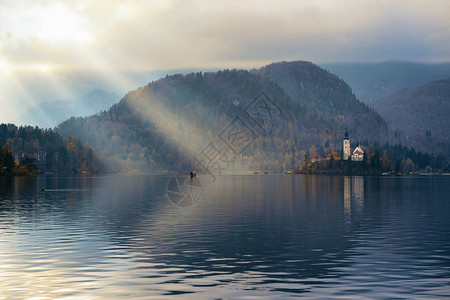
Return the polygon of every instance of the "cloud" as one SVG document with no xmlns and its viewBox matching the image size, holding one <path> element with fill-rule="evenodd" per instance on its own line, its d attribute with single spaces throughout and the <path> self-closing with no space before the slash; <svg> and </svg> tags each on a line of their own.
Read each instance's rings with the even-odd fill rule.
<svg viewBox="0 0 450 300">
<path fill-rule="evenodd" d="M 445 0 L 417 1 L 373 1 L 361 0 L 333 1 L 329 0 L 307 1 L 226 1 L 133 1 L 112 0 L 89 1 L 85 0 L 69 1 L 36 1 L 32 2 L 17 1 L 7 1 L 0 10 L 0 53 L 13 65 L 51 64 L 63 68 L 81 68 L 100 67 L 108 64 L 119 70 L 177 69 L 186 68 L 256 67 L 267 62 L 279 60 L 304 59 L 317 62 L 348 61 L 360 60 L 365 61 L 388 60 L 405 58 L 422 61 L 450 60 L 450 22 L 447 13 L 450 9 L 450 2 Z"/>
<path fill-rule="evenodd" d="M 402 60 L 429 62 L 450 60 L 450 0 L 341 0 L 286 0 L 282 1 L 246 0 L 217 1 L 213 0 L 154 0 L 142 1 L 120 0 L 0 0 L 0 89 L 2 109 L 0 115 L 1 122 L 18 121 L 16 116 L 23 107 L 35 106 L 42 101 L 73 98 L 79 90 L 78 82 L 86 83 L 94 77 L 105 79 L 104 88 L 116 87 L 115 92 L 123 93 L 128 89 L 136 87 L 136 80 L 123 73 L 128 71 L 237 68 L 254 68 L 274 61 L 287 60 L 308 60 L 318 63 L 328 62 Z M 72 80 L 66 75 L 71 71 L 91 75 L 79 80 Z"/>
</svg>

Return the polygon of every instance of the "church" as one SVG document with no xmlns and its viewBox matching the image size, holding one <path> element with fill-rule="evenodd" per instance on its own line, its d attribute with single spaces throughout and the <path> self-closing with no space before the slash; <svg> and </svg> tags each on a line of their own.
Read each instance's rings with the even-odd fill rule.
<svg viewBox="0 0 450 300">
<path fill-rule="evenodd" d="M 346 128 L 345 135 L 343 141 L 343 160 L 349 160 L 349 159 L 353 161 L 363 161 L 364 153 L 361 146 L 359 145 L 354 149 L 353 154 L 351 151 L 350 140 L 348 137 L 348 132 Z"/>
</svg>

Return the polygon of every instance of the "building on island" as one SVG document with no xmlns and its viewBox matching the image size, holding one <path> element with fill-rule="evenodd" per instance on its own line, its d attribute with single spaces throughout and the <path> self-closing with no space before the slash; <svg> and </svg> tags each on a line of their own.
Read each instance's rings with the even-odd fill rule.
<svg viewBox="0 0 450 300">
<path fill-rule="evenodd" d="M 348 132 L 346 128 L 345 135 L 343 142 L 343 160 L 349 160 L 347 159 L 351 158 L 350 141 L 348 137 Z"/>
<path fill-rule="evenodd" d="M 338 152 L 332 152 L 328 154 L 326 159 L 329 160 L 334 159 L 332 160 L 337 161 L 341 160 L 341 158 Z"/>
<path fill-rule="evenodd" d="M 322 161 L 322 156 L 318 155 L 314 155 L 311 157 L 311 161 L 312 163 Z"/>
<path fill-rule="evenodd" d="M 351 150 L 350 141 L 348 137 L 348 132 L 346 128 L 345 135 L 345 136 L 343 140 L 343 160 L 349 160 L 349 159 L 353 161 L 363 161 L 364 153 L 361 146 L 357 146 L 354 150 L 352 155 Z"/>
<path fill-rule="evenodd" d="M 354 161 L 363 161 L 364 153 L 364 152 L 361 147 L 362 146 L 357 146 L 353 152 L 351 160 L 352 159 Z"/>
</svg>

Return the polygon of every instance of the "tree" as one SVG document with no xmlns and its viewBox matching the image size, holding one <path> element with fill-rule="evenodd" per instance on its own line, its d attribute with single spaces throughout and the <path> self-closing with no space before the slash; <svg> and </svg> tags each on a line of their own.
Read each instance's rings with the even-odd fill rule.
<svg viewBox="0 0 450 300">
<path fill-rule="evenodd" d="M 372 159 L 374 155 L 375 151 L 374 152 L 374 148 L 375 147 L 371 146 L 368 151 L 367 156 L 367 160 L 369 164 L 372 164 Z"/>
<path fill-rule="evenodd" d="M 412 172 L 415 171 L 415 166 L 412 160 L 410 159 L 412 158 L 407 158 L 407 160 L 403 162 L 403 167 L 404 171 L 408 172 Z"/>
<path fill-rule="evenodd" d="M 395 162 L 395 166 L 394 170 L 396 174 L 397 174 L 401 172 L 401 162 L 398 158 Z"/>
<path fill-rule="evenodd" d="M 22 160 L 19 169 L 25 174 L 29 175 L 33 175 L 36 173 L 36 169 L 35 160 L 36 159 L 25 156 Z"/>
<path fill-rule="evenodd" d="M 89 174 L 89 170 L 87 166 L 86 161 L 83 161 L 82 165 L 81 163 L 80 172 L 82 174 Z"/>
<path fill-rule="evenodd" d="M 373 172 L 380 172 L 381 170 L 381 161 L 380 154 L 377 148 L 374 152 L 373 156 L 372 156 L 370 164 L 371 164 L 371 168 Z"/>
<path fill-rule="evenodd" d="M 328 169 L 331 170 L 333 169 L 334 163 L 334 158 L 332 154 L 331 156 L 328 163 Z"/>
<path fill-rule="evenodd" d="M 382 170 L 386 172 L 390 170 L 389 169 L 390 163 L 388 158 L 386 154 L 383 154 L 382 158 L 381 159 Z"/>
<path fill-rule="evenodd" d="M 0 157 L 0 169 L 1 167 L 0 173 L 4 172 L 8 174 L 11 174 L 14 168 L 14 158 L 12 152 L 8 146 L 9 145 L 4 145 L 1 150 Z"/>
</svg>

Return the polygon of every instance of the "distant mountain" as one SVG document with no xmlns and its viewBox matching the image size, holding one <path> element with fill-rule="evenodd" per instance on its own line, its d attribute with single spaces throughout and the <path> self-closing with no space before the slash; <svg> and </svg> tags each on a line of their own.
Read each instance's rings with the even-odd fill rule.
<svg viewBox="0 0 450 300">
<path fill-rule="evenodd" d="M 111 107 L 111 105 L 118 101 L 120 97 L 115 93 L 99 89 L 95 89 L 75 99 L 59 100 L 42 102 L 26 110 L 20 117 L 21 119 L 26 120 L 28 125 L 38 125 L 41 127 L 54 127 L 61 122 L 72 116 L 82 116 L 91 115 L 107 109 Z"/>
<path fill-rule="evenodd" d="M 187 170 L 194 167 L 202 155 L 215 149 L 231 170 L 265 170 L 277 172 L 289 170 L 295 165 L 300 164 L 305 154 L 323 154 L 328 151 L 341 149 L 342 138 L 347 127 L 353 140 L 386 141 L 389 135 L 388 126 L 377 113 L 356 99 L 348 85 L 336 76 L 311 63 L 302 61 L 277 63 L 255 70 L 227 70 L 215 72 L 167 76 L 129 93 L 107 111 L 86 118 L 72 118 L 59 125 L 57 129 L 63 136 L 73 135 L 88 143 L 105 158 L 112 168 L 119 171 L 148 170 Z"/>
<path fill-rule="evenodd" d="M 113 104 L 118 101 L 119 97 L 118 94 L 100 89 L 96 89 L 86 94 L 73 104 L 73 106 L 79 106 L 81 110 L 77 115 L 87 115 L 97 113 L 101 111 L 107 109 Z"/>
<path fill-rule="evenodd" d="M 11 115 L 8 122 L 24 125 L 34 125 L 43 128 L 52 128 L 71 116 L 83 116 L 96 113 L 109 108 L 113 103 L 119 101 L 121 96 L 131 89 L 147 84 L 151 80 L 157 79 L 168 74 L 193 72 L 189 70 L 177 70 L 163 71 L 159 70 L 149 71 L 124 72 L 112 71 L 107 73 L 90 71 L 76 70 L 74 71 L 59 71 L 44 73 L 21 72 L 16 74 L 15 80 L 19 85 L 4 81 L 0 82 L 0 88 L 3 98 L 8 99 L 12 111 L 16 111 L 17 115 Z M 107 93 L 100 98 L 107 99 L 104 104 L 90 107 L 91 103 L 84 101 L 99 93 Z"/>
<path fill-rule="evenodd" d="M 405 89 L 376 100 L 370 104 L 387 121 L 390 126 L 401 134 L 409 146 L 413 146 L 415 149 L 430 152 L 450 155 L 450 79 L 437 80 L 418 87 Z"/>
<path fill-rule="evenodd" d="M 402 89 L 406 88 L 415 87 L 429 82 L 450 77 L 450 63 L 441 63 L 429 64 L 406 62 L 383 62 L 379 63 L 343 63 L 321 64 L 322 67 L 337 75 L 344 80 L 350 85 L 358 99 L 364 102 L 368 102 L 388 95 Z"/>
</svg>

